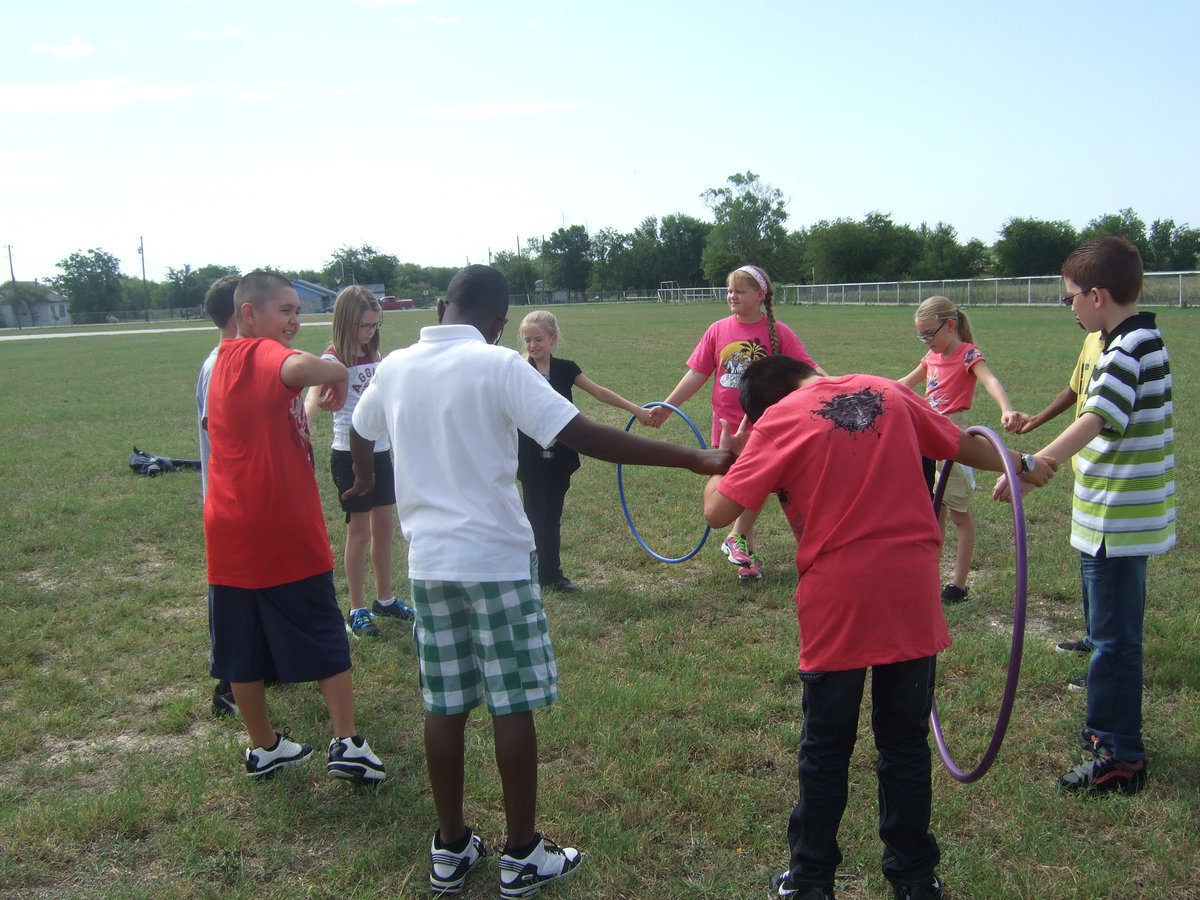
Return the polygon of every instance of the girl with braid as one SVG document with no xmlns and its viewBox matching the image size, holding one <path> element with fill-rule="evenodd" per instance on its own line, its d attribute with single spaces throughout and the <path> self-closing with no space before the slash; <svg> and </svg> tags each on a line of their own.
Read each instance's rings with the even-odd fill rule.
<svg viewBox="0 0 1200 900">
<path fill-rule="evenodd" d="M 773 290 L 767 274 L 760 266 L 745 265 L 728 274 L 727 304 L 733 314 L 712 324 L 686 362 L 687 371 L 665 401 L 677 407 L 691 397 L 715 374 L 712 391 L 712 447 L 719 444 L 722 420 L 727 421 L 731 431 L 736 431 L 744 416 L 738 393 L 742 372 L 755 360 L 772 355 L 785 355 L 810 364 L 819 375 L 827 374 L 811 358 L 794 332 L 785 324 L 776 321 L 773 309 Z M 763 558 L 755 551 L 754 528 L 761 511 L 745 509 L 733 522 L 731 532 L 720 547 L 730 562 L 737 566 L 739 577 L 744 580 L 762 579 Z M 671 413 L 664 407 L 654 407 L 651 425 L 660 426 Z"/>
</svg>

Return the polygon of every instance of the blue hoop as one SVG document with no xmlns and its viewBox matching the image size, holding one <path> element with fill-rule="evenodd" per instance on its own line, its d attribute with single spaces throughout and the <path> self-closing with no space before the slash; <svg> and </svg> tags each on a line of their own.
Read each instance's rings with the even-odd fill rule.
<svg viewBox="0 0 1200 900">
<path fill-rule="evenodd" d="M 708 538 L 711 528 L 706 524 L 704 531 L 697 545 L 684 556 L 673 558 L 662 555 L 654 551 L 645 541 L 634 524 L 626 499 L 623 478 L 623 465 L 617 464 L 617 483 L 622 507 L 628 526 L 640 546 L 650 555 L 661 562 L 672 563 L 684 562 L 699 553 Z M 678 408 L 668 403 L 656 401 L 644 404 L 643 408 L 662 407 L 670 410 L 680 416 L 685 423 L 689 426 L 696 437 L 701 450 L 707 449 L 707 445 L 701 433 L 688 415 Z M 627 433 L 636 420 L 636 416 L 631 416 L 625 427 Z"/>
</svg>

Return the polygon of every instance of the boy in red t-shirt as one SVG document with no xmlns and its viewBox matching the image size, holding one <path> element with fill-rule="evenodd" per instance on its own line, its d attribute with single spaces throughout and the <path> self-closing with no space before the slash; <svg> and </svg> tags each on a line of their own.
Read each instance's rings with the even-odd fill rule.
<svg viewBox="0 0 1200 900">
<path fill-rule="evenodd" d="M 313 748 L 275 732 L 267 708 L 264 680 L 318 682 L 336 733 L 328 748 L 328 774 L 361 782 L 380 782 L 385 776 L 383 766 L 355 727 L 348 643 L 332 580 L 333 559 L 313 467 L 311 443 L 301 395 L 303 387 L 319 386 L 321 408 L 332 410 L 344 405 L 348 384 L 344 365 L 290 348 L 299 326 L 299 297 L 289 281 L 271 272 L 253 272 L 241 278 L 234 295 L 239 339 L 221 343 L 208 390 L 208 428 L 211 450 L 204 516 L 213 676 L 228 680 L 252 745 L 244 754 L 249 776 L 264 776 L 308 760 Z"/>
<path fill-rule="evenodd" d="M 951 644 L 938 593 L 940 533 L 921 471 L 921 455 L 993 470 L 1002 468 L 1001 458 L 985 437 L 968 434 L 897 381 L 866 375 L 823 377 L 800 360 L 775 355 L 752 363 L 743 374 L 738 394 L 754 432 L 723 433 L 721 446 L 741 453 L 727 474 L 710 478 L 705 490 L 705 515 L 712 527 L 721 527 L 776 492 L 798 540 L 796 605 L 802 642 L 800 659 L 804 720 L 799 758 L 799 799 L 789 821 L 790 870 L 777 875 L 773 883 L 780 898 L 832 898 L 835 870 L 841 859 L 836 833 L 847 801 L 848 772 L 867 669 L 872 668 L 872 726 L 879 755 L 880 836 L 884 843 L 883 870 L 898 897 L 941 897 L 941 887 L 934 873 L 941 854 L 929 827 L 931 800 L 931 757 L 927 737 L 937 654 Z M 1057 466 L 1055 460 L 1012 455 L 1031 482 L 1044 483 Z"/>
</svg>

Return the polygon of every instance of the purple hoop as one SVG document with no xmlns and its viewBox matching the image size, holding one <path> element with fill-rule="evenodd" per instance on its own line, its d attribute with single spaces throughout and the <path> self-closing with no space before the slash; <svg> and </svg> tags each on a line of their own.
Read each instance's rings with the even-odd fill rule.
<svg viewBox="0 0 1200 900">
<path fill-rule="evenodd" d="M 964 784 L 979 780 L 992 765 L 1004 738 L 1014 703 L 1022 658 L 1027 600 L 1027 549 L 1022 494 L 1018 484 L 1019 475 L 1003 442 L 992 430 L 982 426 L 972 426 L 966 432 L 986 437 L 1001 456 L 1005 475 L 1011 487 L 1015 552 L 1016 550 L 1013 631 L 1007 677 L 1000 709 L 990 743 L 977 766 L 969 772 L 963 772 L 955 763 L 946 744 L 935 698 L 930 718 L 938 751 L 950 775 Z M 944 465 L 934 495 L 935 514 L 939 512 L 949 473 L 954 463 L 948 460 Z"/>
</svg>

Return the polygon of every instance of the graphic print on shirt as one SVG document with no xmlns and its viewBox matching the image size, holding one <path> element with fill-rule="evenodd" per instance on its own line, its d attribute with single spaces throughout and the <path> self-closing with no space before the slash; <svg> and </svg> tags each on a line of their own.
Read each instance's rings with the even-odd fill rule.
<svg viewBox="0 0 1200 900">
<path fill-rule="evenodd" d="M 884 393 L 868 388 L 864 388 L 852 394 L 839 394 L 828 400 L 818 409 L 814 413 L 830 421 L 834 427 L 852 433 L 857 433 L 873 430 L 875 421 L 884 411 Z"/>
<path fill-rule="evenodd" d="M 752 363 L 769 355 L 769 350 L 756 338 L 751 340 L 736 341 L 725 346 L 720 353 L 720 371 L 719 382 L 722 387 L 735 389 L 739 387 L 743 371 Z"/>
<path fill-rule="evenodd" d="M 926 400 L 934 410 L 939 411 L 949 403 L 949 398 L 939 389 L 941 381 L 940 366 L 936 363 L 928 362 L 926 374 Z M 962 365 L 965 370 L 969 370 L 972 364 L 982 357 L 982 353 L 978 348 L 972 347 L 963 356 Z"/>
<path fill-rule="evenodd" d="M 355 365 L 351 370 L 351 382 L 348 389 L 360 396 L 369 384 L 373 376 L 375 369 L 374 363 L 368 364 L 360 364 Z"/>
<path fill-rule="evenodd" d="M 293 399 L 289 407 L 289 414 L 293 423 L 292 438 L 296 445 L 305 451 L 315 470 L 315 459 L 307 416 L 305 412 L 302 394 L 297 394 Z"/>
</svg>

